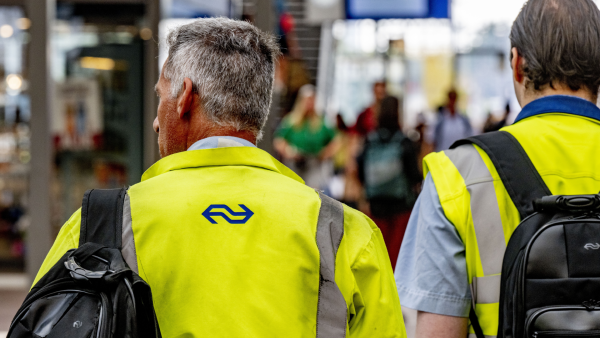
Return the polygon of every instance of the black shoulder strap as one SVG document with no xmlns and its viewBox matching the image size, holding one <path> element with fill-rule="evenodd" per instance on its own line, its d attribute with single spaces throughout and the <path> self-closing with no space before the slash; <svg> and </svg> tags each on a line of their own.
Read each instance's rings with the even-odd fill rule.
<svg viewBox="0 0 600 338">
<path fill-rule="evenodd" d="M 499 131 L 484 134 L 460 140 L 454 143 L 451 147 L 452 149 L 465 144 L 475 144 L 485 151 L 490 158 L 519 213 L 522 220 L 534 212 L 533 201 L 538 198 L 551 195 L 551 193 L 528 156 L 520 144 L 512 134 L 504 131 Z M 471 307 L 469 318 L 477 338 L 484 338 L 484 335 L 475 312 Z"/>
<path fill-rule="evenodd" d="M 471 307 L 469 318 L 471 325 L 474 331 L 477 338 L 485 338 L 485 336 L 478 320 L 478 318 L 475 312 L 473 307 Z"/>
<path fill-rule="evenodd" d="M 84 194 L 81 213 L 81 224 L 79 246 L 87 242 L 91 242 L 103 245 L 112 248 L 121 249 L 122 243 L 122 231 L 123 205 L 126 192 L 125 188 L 108 190 L 96 189 L 89 190 Z"/>
<path fill-rule="evenodd" d="M 521 220 L 528 216 L 534 212 L 533 201 L 538 198 L 551 195 L 550 191 L 537 171 L 535 167 L 522 147 L 513 135 L 504 131 L 499 131 L 484 134 L 460 140 L 454 143 L 451 147 L 452 149 L 464 144 L 475 144 L 484 150 L 493 163 L 507 191 L 520 214 Z"/>
</svg>

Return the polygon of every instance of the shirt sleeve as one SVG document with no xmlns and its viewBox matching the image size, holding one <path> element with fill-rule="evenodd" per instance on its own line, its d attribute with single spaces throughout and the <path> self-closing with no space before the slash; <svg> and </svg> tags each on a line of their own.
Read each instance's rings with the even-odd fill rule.
<svg viewBox="0 0 600 338">
<path fill-rule="evenodd" d="M 409 221 L 396 266 L 395 277 L 397 288 L 402 306 L 425 312 L 458 317 L 468 317 L 471 306 L 471 294 L 468 281 L 465 254 L 465 247 L 455 227 L 445 216 L 436 188 L 429 173 L 425 180 L 423 190 L 416 203 Z"/>
<path fill-rule="evenodd" d="M 352 265 L 352 270 L 356 283 L 352 304 L 352 309 L 350 309 L 349 338 L 360 337 L 398 337 L 405 338 L 406 334 L 400 304 L 394 283 L 393 272 L 383 238 L 379 230 L 369 218 L 365 217 L 374 230 L 369 241 Z"/>
</svg>

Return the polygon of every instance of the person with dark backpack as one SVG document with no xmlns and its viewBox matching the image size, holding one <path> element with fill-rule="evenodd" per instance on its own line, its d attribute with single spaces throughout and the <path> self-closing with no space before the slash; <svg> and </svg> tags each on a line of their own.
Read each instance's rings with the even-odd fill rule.
<svg viewBox="0 0 600 338">
<path fill-rule="evenodd" d="M 93 190 L 83 204 L 63 226 L 36 277 L 32 291 L 15 320 L 14 337 L 79 337 L 77 331 L 97 333 L 93 338 L 153 337 L 159 326 L 161 337 L 314 337 L 318 338 L 405 337 L 404 323 L 391 265 L 380 230 L 367 216 L 306 185 L 299 176 L 256 145 L 262 135 L 270 109 L 275 67 L 279 52 L 276 37 L 247 22 L 224 18 L 202 18 L 172 29 L 166 39 L 168 55 L 155 88 L 160 99 L 154 124 L 161 158 L 144 173 L 140 182 L 123 191 L 111 201 L 112 208 L 98 206 L 111 199 L 96 199 L 102 191 Z"/>
<path fill-rule="evenodd" d="M 592 0 L 528 0 L 511 27 L 511 65 L 516 96 L 522 108 L 513 125 L 505 127 L 500 131 L 458 141 L 447 151 L 431 154 L 424 159 L 425 182 L 408 226 L 396 267 L 396 281 L 402 306 L 418 310 L 416 336 L 432 338 L 497 337 L 516 338 L 568 337 L 600 337 L 600 267 L 600 220 L 599 216 L 600 166 L 600 110 L 596 105 L 600 83 L 600 10 Z"/>
<path fill-rule="evenodd" d="M 379 114 L 376 129 L 367 135 L 362 154 L 357 158 L 359 178 L 364 187 L 366 199 L 369 203 L 370 213 L 383 235 L 391 261 L 396 261 L 399 250 L 411 210 L 416 199 L 418 186 L 421 180 L 418 170 L 415 147 L 412 141 L 403 134 L 399 122 L 399 100 L 391 95 L 381 101 Z"/>
<path fill-rule="evenodd" d="M 47 337 L 98 338 L 157 338 L 161 337 L 153 306 L 151 291 L 147 283 L 130 269 L 121 253 L 123 226 L 123 206 L 126 195 L 126 188 L 112 190 L 90 190 L 84 195 L 81 212 L 82 218 L 79 237 L 79 247 L 66 252 L 59 260 L 32 288 L 12 321 L 7 337 L 12 338 Z M 131 229 L 125 229 L 126 234 Z"/>
</svg>

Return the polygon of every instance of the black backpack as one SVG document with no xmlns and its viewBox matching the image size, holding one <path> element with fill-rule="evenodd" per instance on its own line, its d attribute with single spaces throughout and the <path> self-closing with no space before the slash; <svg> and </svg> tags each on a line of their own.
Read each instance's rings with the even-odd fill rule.
<svg viewBox="0 0 600 338">
<path fill-rule="evenodd" d="M 70 250 L 39 280 L 31 290 L 11 323 L 7 338 L 28 338 L 33 337 L 62 338 L 66 337 L 121 338 L 152 338 L 161 337 L 153 306 L 150 286 L 128 267 L 121 254 L 121 240 L 123 212 L 123 204 L 126 193 L 125 188 L 113 190 L 91 190 L 86 192 L 83 199 L 79 248 Z"/>
<path fill-rule="evenodd" d="M 481 135 L 459 141 L 452 147 L 468 143 L 475 143 L 489 155 L 521 217 L 521 222 L 512 235 L 506 248 L 503 261 L 500 293 L 498 337 L 509 338 L 582 337 L 600 337 L 600 195 L 553 196 L 521 146 L 511 134 L 502 131 Z M 484 337 L 473 308 L 469 318 L 478 338 Z"/>
</svg>

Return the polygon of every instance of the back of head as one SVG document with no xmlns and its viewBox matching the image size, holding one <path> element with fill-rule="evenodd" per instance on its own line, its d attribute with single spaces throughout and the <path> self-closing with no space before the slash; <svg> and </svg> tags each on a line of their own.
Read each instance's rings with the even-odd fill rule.
<svg viewBox="0 0 600 338">
<path fill-rule="evenodd" d="M 280 51 L 274 36 L 264 32 L 247 22 L 221 18 L 211 18 L 209 19 L 199 19 L 193 22 L 179 27 L 170 32 L 166 41 L 169 50 L 169 54 L 164 71 L 165 78 L 171 82 L 171 96 L 175 97 L 179 95 L 185 77 L 191 78 L 193 85 L 193 91 L 199 95 L 201 107 L 206 115 L 216 124 L 253 132 L 260 139 L 262 128 L 266 121 L 270 108 L 275 66 Z"/>
<path fill-rule="evenodd" d="M 525 60 L 523 70 L 528 80 L 527 89 L 539 90 L 546 86 L 553 86 L 558 83 L 568 87 L 572 90 L 587 89 L 596 97 L 600 83 L 600 11 L 592 0 L 529 0 L 524 6 L 513 24 L 510 35 L 511 44 Z"/>
</svg>

